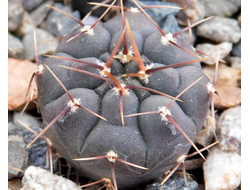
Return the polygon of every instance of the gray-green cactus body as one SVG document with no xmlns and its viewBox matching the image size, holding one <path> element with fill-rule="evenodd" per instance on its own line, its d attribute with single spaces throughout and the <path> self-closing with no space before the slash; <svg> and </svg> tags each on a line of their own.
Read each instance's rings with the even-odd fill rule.
<svg viewBox="0 0 250 190">
<path fill-rule="evenodd" d="M 114 90 L 112 85 L 101 79 L 61 67 L 59 65 L 76 68 L 99 74 L 98 69 L 89 65 L 61 59 L 47 58 L 44 63 L 50 68 L 66 87 L 73 98 L 79 99 L 81 105 L 106 118 L 107 122 L 80 108 L 74 112 L 70 111 L 63 116 L 46 132 L 46 136 L 51 140 L 53 145 L 59 153 L 63 157 L 82 174 L 94 180 L 99 180 L 105 177 L 111 179 L 110 164 L 107 159 L 84 161 L 75 161 L 71 159 L 104 156 L 111 150 L 118 154 L 118 157 L 128 162 L 149 168 L 149 171 L 133 167 L 117 161 L 115 163 L 115 170 L 118 188 L 127 188 L 156 179 L 174 166 L 178 158 L 189 151 L 191 145 L 171 122 L 163 120 L 160 114 L 151 114 L 132 117 L 124 117 L 124 125 L 122 127 L 120 111 L 119 97 Z M 183 102 L 177 101 L 170 107 L 172 118 L 193 141 L 201 129 L 207 115 L 209 104 L 209 97 L 206 86 L 209 80 L 202 72 L 200 62 L 180 67 L 166 69 L 151 73 L 147 83 L 137 77 L 119 77 L 123 74 L 139 72 L 138 64 L 135 60 L 125 64 L 114 58 L 111 68 L 111 73 L 128 86 L 142 86 L 157 90 L 175 97 L 187 87 L 199 78 L 204 77 L 179 97 Z M 117 42 L 123 30 L 121 14 L 103 24 L 97 24 L 92 35 L 84 33 L 67 43 L 66 41 L 80 32 L 82 28 L 78 27 L 65 37 L 57 49 L 55 55 L 63 57 L 76 58 L 92 63 L 97 64 L 107 61 Z M 161 41 L 161 34 L 148 18 L 142 13 L 125 12 L 139 51 L 143 59 L 149 60 L 144 65 L 154 64 L 152 68 L 198 59 L 194 56 L 171 44 L 163 45 Z M 39 104 L 45 125 L 49 124 L 52 120 L 66 108 L 70 99 L 61 86 L 45 67 L 43 73 L 37 77 Z M 173 99 L 141 89 L 132 89 L 128 91 L 128 96 L 123 95 L 122 99 L 124 115 L 159 110 L 159 107 L 168 105 Z M 192 47 L 177 35 L 176 43 L 189 51 L 194 52 Z M 128 36 L 128 46 L 132 46 Z M 120 49 L 124 48 L 121 42 Z"/>
</svg>

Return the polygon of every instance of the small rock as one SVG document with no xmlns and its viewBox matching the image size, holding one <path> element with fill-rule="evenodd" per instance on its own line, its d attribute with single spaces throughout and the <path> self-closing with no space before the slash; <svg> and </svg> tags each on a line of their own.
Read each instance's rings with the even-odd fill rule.
<svg viewBox="0 0 250 190">
<path fill-rule="evenodd" d="M 163 180 L 164 179 L 156 180 L 158 181 L 152 184 L 148 185 L 147 185 L 145 190 L 178 190 L 197 190 L 198 188 L 198 183 L 196 181 L 187 178 L 187 182 L 188 186 L 185 185 L 185 181 L 183 177 L 183 175 L 175 174 L 174 174 L 162 185 L 164 186 L 160 186 L 160 184 Z"/>
<path fill-rule="evenodd" d="M 240 40 L 241 36 L 241 30 L 236 19 L 226 18 L 217 16 L 203 23 L 197 27 L 197 35 L 202 37 L 207 38 L 213 41 L 218 42 L 229 42 L 236 43 Z"/>
<path fill-rule="evenodd" d="M 22 37 L 28 33 L 29 32 L 34 30 L 35 26 L 35 24 L 33 20 L 29 14 L 29 13 L 25 11 L 23 17 L 22 21 L 20 25 L 17 29 L 17 31 L 16 31 L 18 36 Z"/>
<path fill-rule="evenodd" d="M 26 149 L 25 148 L 25 144 L 23 141 L 22 137 L 18 136 L 14 136 L 10 135 L 12 136 L 8 136 L 9 141 L 8 142 L 8 165 L 9 167 L 13 167 L 24 171 L 27 167 L 28 157 L 28 153 Z M 14 178 L 23 176 L 23 172 L 10 168 L 8 168 L 8 178 L 9 180 Z"/>
<path fill-rule="evenodd" d="M 241 71 L 240 69 L 236 69 L 225 65 L 226 64 L 219 64 L 218 70 L 217 77 L 215 84 L 215 85 L 220 86 L 231 86 L 235 87 L 239 86 L 239 84 L 241 80 Z M 203 70 L 204 74 L 212 81 L 215 74 L 215 70 L 214 66 L 204 66 L 202 70 Z"/>
<path fill-rule="evenodd" d="M 239 8 L 241 7 L 241 0 L 227 0 L 231 2 Z"/>
<path fill-rule="evenodd" d="M 163 22 L 161 29 L 162 27 L 162 29 L 165 33 L 170 32 L 173 34 L 181 30 L 182 28 L 179 27 L 178 22 L 174 15 L 172 14 L 168 15 L 162 22 Z M 190 43 L 190 40 L 189 31 L 187 31 L 185 32 L 180 34 L 179 36 L 185 40 L 189 43 Z M 192 35 L 193 39 L 193 43 L 195 43 L 196 39 L 196 37 L 193 32 Z"/>
<path fill-rule="evenodd" d="M 21 60 L 10 58 L 8 60 L 8 110 L 21 110 L 23 107 L 30 99 L 31 94 L 29 93 L 27 97 L 26 96 L 27 91 L 29 83 L 31 77 L 33 72 L 37 69 L 37 65 L 27 60 Z M 36 101 L 37 98 L 37 94 L 35 90 L 34 92 L 34 96 L 33 96 Z"/>
<path fill-rule="evenodd" d="M 217 133 L 219 135 L 217 135 L 219 142 L 219 143 L 221 150 L 225 150 L 234 151 L 238 152 L 241 145 L 241 106 L 237 106 L 226 110 L 221 113 L 217 126 L 218 126 Z"/>
<path fill-rule="evenodd" d="M 15 178 L 13 179 L 8 181 L 8 188 L 12 190 L 20 190 L 22 188 L 22 184 L 20 178 Z"/>
<path fill-rule="evenodd" d="M 241 12 L 237 18 L 238 21 L 240 26 L 241 26 Z"/>
<path fill-rule="evenodd" d="M 19 59 L 23 59 L 24 57 L 24 48 L 22 42 L 17 38 L 12 35 L 8 32 L 8 57 Z"/>
<path fill-rule="evenodd" d="M 204 162 L 203 167 L 205 183 L 206 190 L 223 190 L 221 189 L 233 190 L 239 186 L 241 179 L 241 158 L 238 153 L 223 151 L 217 146 L 215 146 L 210 149 L 210 153 L 207 158 L 207 162 Z"/>
<path fill-rule="evenodd" d="M 73 30 L 73 29 L 79 24 L 67 16 L 58 11 L 54 10 L 52 10 L 46 20 L 46 30 L 53 34 L 57 37 L 64 36 Z M 79 20 L 81 20 L 80 15 L 80 14 L 78 11 L 72 12 L 69 6 L 65 6 L 60 3 L 56 3 L 55 2 L 54 7 L 69 14 Z"/>
<path fill-rule="evenodd" d="M 51 8 L 45 6 L 48 5 L 53 5 L 53 1 L 49 0 L 51 1 L 45 1 L 47 2 L 43 3 L 30 13 L 31 18 L 35 21 L 36 26 L 37 26 L 41 25 L 43 21 L 44 21 L 47 16 L 49 11 L 51 11 Z"/>
<path fill-rule="evenodd" d="M 60 176 L 54 175 L 53 175 L 49 172 L 41 168 L 33 166 L 29 166 L 26 170 L 22 179 L 22 182 L 23 186 L 29 184 L 29 186 L 25 188 L 28 190 L 39 189 L 51 189 L 53 186 L 53 190 L 61 190 L 72 189 L 77 187 L 77 185 L 73 182 L 67 179 Z M 82 188 L 77 188 L 79 190 Z"/>
<path fill-rule="evenodd" d="M 38 166 L 45 169 L 49 169 L 48 168 L 46 160 L 46 156 L 48 144 L 44 139 L 40 138 L 39 138 L 28 148 L 29 156 L 28 165 Z M 23 131 L 22 134 L 24 141 L 27 145 L 36 137 L 36 134 L 33 133 L 29 131 Z M 53 170 L 57 170 L 58 169 L 57 164 L 58 164 L 56 161 L 55 168 L 53 164 Z M 37 133 L 40 133 L 42 130 L 38 128 L 34 129 Z"/>
<path fill-rule="evenodd" d="M 43 2 L 47 0 L 31 0 L 33 1 L 29 0 L 23 0 L 23 8 L 24 6 L 25 10 L 30 11 L 38 6 Z"/>
<path fill-rule="evenodd" d="M 214 87 L 219 94 L 220 94 L 221 98 L 216 95 L 214 95 L 214 104 L 216 109 L 221 109 L 223 110 L 229 108 L 234 107 L 240 104 L 241 102 L 241 90 L 239 87 L 229 86 L 218 86 L 214 85 Z"/>
<path fill-rule="evenodd" d="M 42 121 L 29 114 L 25 112 L 24 111 L 21 115 L 21 112 L 14 112 L 13 117 L 13 123 L 18 129 L 19 127 L 19 131 L 27 132 L 31 131 L 29 130 L 24 127 L 23 126 L 20 122 L 22 122 L 23 123 L 27 126 L 36 131 L 38 129 L 40 129 L 40 125 L 42 124 Z M 20 121 L 19 123 L 18 120 Z"/>
<path fill-rule="evenodd" d="M 8 122 L 12 122 L 13 120 L 12 113 L 13 112 L 8 110 Z"/>
<path fill-rule="evenodd" d="M 13 135 L 20 135 L 20 128 L 16 127 L 12 122 L 8 122 L 8 136 Z"/>
<path fill-rule="evenodd" d="M 98 19 L 98 17 L 90 15 L 84 20 L 85 21 L 82 23 L 86 24 L 90 24 L 88 25 L 92 24 L 91 25 L 95 23 Z"/>
<path fill-rule="evenodd" d="M 205 10 L 204 6 L 199 2 L 201 1 L 195 0 L 185 0 L 187 1 L 179 0 L 167 0 L 168 2 L 172 2 L 177 4 L 183 9 L 178 13 L 177 18 L 180 25 L 183 25 L 188 26 L 187 19 L 189 19 L 191 23 L 193 23 L 204 18 L 205 16 Z"/>
<path fill-rule="evenodd" d="M 151 17 L 159 26 L 162 19 L 163 19 L 167 16 L 171 14 L 176 15 L 180 10 L 180 9 L 162 8 L 158 9 L 145 9 L 145 10 L 150 17 Z M 144 6 L 153 6 L 151 5 L 160 6 L 168 6 L 177 7 L 181 8 L 175 3 L 170 3 L 162 1 L 157 0 L 155 1 L 143 1 L 142 3 L 146 5 Z M 125 6 L 128 7 L 138 7 L 131 1 L 126 1 Z"/>
<path fill-rule="evenodd" d="M 216 58 L 217 54 L 217 50 L 219 47 L 219 59 L 224 59 L 231 51 L 233 46 L 232 43 L 227 42 L 223 42 L 217 45 L 214 45 L 206 43 L 202 44 L 198 44 L 196 47 L 196 49 L 211 56 Z M 216 62 L 216 60 L 212 58 L 213 59 L 210 59 L 202 61 L 203 62 L 210 65 L 214 65 Z M 199 55 L 204 58 L 208 58 L 208 56 L 203 55 Z"/>
<path fill-rule="evenodd" d="M 23 137 L 24 141 L 27 146 L 36 136 L 36 134 L 35 134 L 28 129 L 25 128 L 22 124 L 18 122 L 18 120 L 33 130 L 38 133 L 40 133 L 43 129 L 39 127 L 42 125 L 42 122 L 33 116 L 24 112 L 21 116 L 21 112 L 14 112 L 13 117 L 14 126 L 10 125 L 11 128 L 9 129 L 10 133 L 15 133 Z M 28 165 L 38 166 L 42 168 L 48 169 L 46 158 L 46 155 L 48 146 L 48 142 L 45 140 L 41 138 L 39 138 L 27 149 L 29 153 Z M 58 168 L 58 162 L 56 161 L 56 157 L 57 156 L 53 157 L 53 163 L 54 163 L 53 167 L 53 171 L 57 173 L 59 173 Z"/>
<path fill-rule="evenodd" d="M 232 55 L 237 56 L 241 58 L 241 39 L 238 43 L 234 44 L 232 52 Z"/>
<path fill-rule="evenodd" d="M 229 17 L 231 16 L 238 11 L 238 7 L 234 4 L 231 2 L 227 0 L 218 0 L 220 1 L 214 0 L 201 0 L 201 2 L 205 8 L 205 16 L 207 17 L 214 16 Z"/>
<path fill-rule="evenodd" d="M 8 30 L 11 31 L 15 31 L 21 23 L 24 12 L 24 9 L 22 5 L 22 0 L 8 0 Z"/>
<path fill-rule="evenodd" d="M 203 128 L 198 134 L 196 137 L 196 142 L 201 145 L 205 147 L 211 144 L 212 144 L 213 139 L 215 138 L 216 126 L 216 125 L 218 114 L 215 114 L 215 127 L 213 124 L 213 119 L 210 113 L 207 117 L 205 124 Z"/>
<path fill-rule="evenodd" d="M 215 108 L 218 109 L 224 109 L 236 106 L 240 104 L 241 102 L 241 89 L 237 86 L 240 86 L 241 80 L 241 71 L 240 69 L 236 69 L 225 65 L 226 64 L 219 64 L 218 70 L 217 79 L 214 85 L 214 87 L 221 97 L 221 99 L 218 95 L 214 94 L 214 100 Z M 202 70 L 203 70 L 204 74 L 212 81 L 215 74 L 215 70 L 214 66 L 204 66 Z"/>
<path fill-rule="evenodd" d="M 236 56 L 231 56 L 227 58 L 228 62 L 229 64 L 230 62 L 231 67 L 237 69 L 241 69 L 241 58 Z"/>
<path fill-rule="evenodd" d="M 28 33 L 24 36 L 24 37 L 22 41 L 24 46 L 25 52 L 25 58 L 29 60 L 35 60 L 35 55 L 34 42 L 33 31 Z M 37 44 L 38 51 L 38 55 L 47 54 L 53 53 L 58 45 L 58 41 L 49 41 L 51 42 L 46 42 L 41 44 Z M 54 36 L 48 32 L 42 29 L 38 28 L 36 30 L 36 34 L 37 42 L 40 42 L 52 39 L 54 39 Z"/>
</svg>

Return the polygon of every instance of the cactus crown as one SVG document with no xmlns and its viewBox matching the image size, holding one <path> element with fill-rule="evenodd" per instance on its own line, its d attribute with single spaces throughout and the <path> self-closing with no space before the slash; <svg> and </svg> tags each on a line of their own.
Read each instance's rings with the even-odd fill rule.
<svg viewBox="0 0 250 190">
<path fill-rule="evenodd" d="M 66 36 L 57 48 L 55 54 L 48 57 L 40 66 L 45 66 L 37 77 L 39 105 L 45 126 L 44 130 L 32 142 L 38 138 L 44 133 L 62 157 L 66 158 L 70 165 L 77 169 L 79 173 L 97 181 L 108 183 L 115 189 L 120 188 L 127 188 L 156 179 L 174 166 L 189 150 L 192 144 L 198 150 L 192 142 L 202 127 L 207 115 L 209 104 L 209 95 L 207 91 L 208 78 L 202 72 L 199 62 L 203 59 L 197 55 L 193 47 L 179 36 L 180 32 L 173 34 L 168 31 L 162 31 L 144 10 L 148 7 L 141 7 L 134 1 L 138 8 L 124 8 L 121 1 L 119 6 L 114 6 L 115 1 L 110 5 L 101 4 L 108 7 L 106 12 L 92 25 L 85 25 L 78 21 L 79 25 Z M 104 23 L 99 22 L 111 7 L 120 9 L 121 13 Z M 199 23 L 199 22 L 186 27 L 182 32 L 187 30 Z"/>
</svg>

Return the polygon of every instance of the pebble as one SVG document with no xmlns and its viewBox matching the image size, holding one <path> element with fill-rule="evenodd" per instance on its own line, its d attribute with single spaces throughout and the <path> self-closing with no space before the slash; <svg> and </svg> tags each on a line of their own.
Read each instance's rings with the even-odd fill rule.
<svg viewBox="0 0 250 190">
<path fill-rule="evenodd" d="M 207 17 L 214 16 L 229 17 L 231 16 L 238 11 L 238 7 L 232 2 L 231 2 L 228 0 L 201 0 L 201 2 L 205 8 L 205 16 Z"/>
<path fill-rule="evenodd" d="M 168 2 L 173 2 L 177 4 L 181 7 L 183 8 L 178 14 L 177 16 L 178 22 L 180 25 L 184 25 L 186 26 L 188 25 L 187 20 L 188 18 L 190 21 L 190 23 L 193 23 L 204 18 L 205 16 L 205 10 L 204 6 L 199 2 L 201 1 L 193 0 L 184 1 L 182 0 L 168 0 Z"/>
<path fill-rule="evenodd" d="M 88 25 L 92 24 L 91 25 L 95 23 L 98 19 L 98 17 L 90 15 L 84 20 L 85 21 L 82 23 L 86 24 L 90 24 Z"/>
<path fill-rule="evenodd" d="M 220 86 L 230 86 L 235 87 L 239 86 L 239 84 L 241 80 L 241 70 L 230 67 L 222 63 L 220 63 L 218 67 L 217 79 L 216 80 L 215 85 Z M 215 74 L 215 67 L 213 66 L 204 66 L 202 70 L 203 70 L 204 74 L 212 81 Z"/>
<path fill-rule="evenodd" d="M 241 158 L 238 153 L 226 151 L 222 151 L 218 146 L 215 146 L 210 149 L 210 153 L 207 158 L 207 160 L 203 165 L 204 177 L 206 190 L 223 190 L 221 189 L 233 190 L 239 186 L 241 179 Z"/>
<path fill-rule="evenodd" d="M 218 119 L 218 115 L 219 114 L 215 113 L 215 126 L 213 126 L 213 119 L 210 113 L 209 115 L 208 115 L 205 123 L 203 128 L 198 134 L 196 137 L 196 143 L 197 143 L 205 147 L 213 143 L 213 139 L 215 138 L 216 126 L 216 124 Z"/>
<path fill-rule="evenodd" d="M 23 8 L 24 6 L 25 10 L 30 11 L 37 7 L 38 6 L 43 2 L 46 0 L 31 0 L 33 1 L 29 0 L 23 0 Z"/>
<path fill-rule="evenodd" d="M 26 103 L 26 102 L 30 100 L 30 92 L 26 98 L 26 95 L 29 83 L 31 77 L 33 72 L 37 69 L 37 65 L 27 60 L 20 60 L 12 58 L 8 58 L 8 110 L 21 110 Z M 34 92 L 34 97 L 35 101 L 37 98 L 37 94 L 35 90 Z M 35 107 L 33 104 L 33 108 Z"/>
<path fill-rule="evenodd" d="M 19 130 L 17 134 L 23 137 L 24 141 L 27 146 L 36 136 L 36 134 L 25 128 L 22 124 L 18 122 L 18 120 L 20 121 L 38 133 L 40 133 L 43 129 L 39 127 L 42 125 L 42 121 L 29 114 L 25 112 L 21 115 L 21 112 L 14 112 L 13 117 L 13 123 L 14 127 L 12 126 L 9 130 L 12 134 L 16 132 Z M 46 154 L 48 146 L 48 142 L 43 139 L 39 138 L 27 149 L 29 153 L 29 156 L 28 165 L 38 166 L 42 168 L 48 169 L 47 163 L 46 160 Z M 57 173 L 59 172 L 58 166 L 58 162 L 56 160 L 57 156 L 53 157 L 53 164 L 54 162 L 53 169 L 56 174 Z"/>
<path fill-rule="evenodd" d="M 20 178 L 15 178 L 13 179 L 8 181 L 8 188 L 11 190 L 20 190 L 22 188 L 22 184 Z"/>
<path fill-rule="evenodd" d="M 196 47 L 196 49 L 211 56 L 216 58 L 217 54 L 217 50 L 219 47 L 219 59 L 223 59 L 231 52 L 233 45 L 232 43 L 227 42 L 223 42 L 217 45 L 213 45 L 208 43 L 198 44 Z M 216 62 L 216 60 L 212 58 L 212 59 L 201 61 L 209 65 L 214 65 Z M 201 57 L 204 58 L 208 58 L 208 56 L 200 54 Z"/>
<path fill-rule="evenodd" d="M 241 58 L 241 39 L 238 43 L 234 44 L 232 52 L 232 55 L 237 56 Z"/>
<path fill-rule="evenodd" d="M 217 16 L 201 24 L 197 27 L 197 35 L 208 39 L 219 43 L 222 42 L 229 42 L 236 43 L 240 40 L 241 36 L 241 30 L 238 24 L 237 20 L 230 18 L 226 18 Z"/>
<path fill-rule="evenodd" d="M 240 26 L 241 26 L 241 12 L 237 18 L 238 21 Z"/>
<path fill-rule="evenodd" d="M 76 22 L 72 19 L 56 10 L 52 10 L 46 20 L 46 30 L 53 34 L 57 37 L 64 36 L 74 29 L 78 24 L 77 22 Z M 69 6 L 65 6 L 60 3 L 56 3 L 55 2 L 54 7 L 59 9 L 69 14 L 79 20 L 81 20 L 80 15 L 80 14 L 78 11 L 72 12 Z"/>
<path fill-rule="evenodd" d="M 173 34 L 181 30 L 182 28 L 178 25 L 178 21 L 177 20 L 173 14 L 168 15 L 165 19 L 164 18 L 162 22 L 163 22 L 161 29 L 162 27 L 162 29 L 165 33 L 170 32 Z M 185 32 L 180 34 L 179 36 L 185 40 L 186 40 L 186 42 L 190 43 L 190 40 L 189 31 L 187 31 Z M 196 39 L 196 37 L 193 32 L 192 30 L 193 43 L 195 43 Z"/>
<path fill-rule="evenodd" d="M 24 111 L 21 115 L 21 112 L 16 112 L 16 110 L 13 114 L 13 123 L 16 127 L 17 128 L 20 130 L 18 131 L 27 132 L 31 131 L 22 126 L 22 124 L 18 122 L 18 120 L 25 124 L 27 126 L 36 131 L 36 130 L 40 129 L 40 127 L 42 123 L 42 121 L 29 114 L 25 112 Z"/>
<path fill-rule="evenodd" d="M 35 55 L 34 42 L 33 31 L 31 31 L 25 35 L 22 40 L 25 51 L 25 58 L 29 60 L 35 60 Z M 46 42 L 41 44 L 37 44 L 38 51 L 38 55 L 48 54 L 53 53 L 58 45 L 58 41 L 49 41 L 51 42 Z M 36 32 L 37 43 L 48 40 L 53 39 L 54 39 L 54 36 L 45 30 L 38 28 L 37 27 Z"/>
<path fill-rule="evenodd" d="M 8 30 L 11 31 L 15 31 L 21 23 L 24 12 L 24 9 L 22 5 L 22 0 L 8 0 Z"/>
<path fill-rule="evenodd" d="M 68 179 L 64 178 L 60 176 L 51 174 L 50 172 L 41 168 L 33 166 L 29 166 L 26 170 L 22 179 L 22 182 L 23 186 L 29 184 L 29 186 L 25 188 L 28 190 L 39 189 L 51 189 L 52 186 L 53 188 L 53 190 L 61 190 L 72 189 L 77 187 L 77 185 L 75 183 Z M 82 188 L 77 188 L 79 190 Z"/>
<path fill-rule="evenodd" d="M 171 14 L 176 15 L 180 10 L 180 9 L 162 8 L 158 9 L 145 9 L 145 11 L 159 26 L 161 21 L 161 20 L 165 18 L 167 16 Z M 143 6 L 153 6 L 151 5 L 160 6 L 166 6 L 181 7 L 176 4 L 177 3 L 172 3 L 161 1 L 144 1 L 140 2 L 143 3 Z M 125 4 L 126 7 L 138 7 L 131 1 L 127 1 Z"/>
<path fill-rule="evenodd" d="M 20 136 L 21 129 L 15 126 L 12 122 L 8 122 L 8 135 L 19 135 Z"/>
<path fill-rule="evenodd" d="M 220 94 L 221 98 L 216 95 L 214 95 L 214 101 L 215 109 L 218 109 L 223 110 L 229 108 L 234 107 L 240 104 L 241 102 L 241 88 L 232 86 L 218 86 L 214 85 L 214 87 L 219 94 Z"/>
<path fill-rule="evenodd" d="M 218 126 L 217 132 L 217 136 L 219 141 L 219 143 L 221 150 L 223 150 L 234 151 L 239 152 L 241 144 L 241 106 L 235 106 L 237 107 L 230 108 L 222 112 L 218 121 L 217 127 Z"/>
<path fill-rule="evenodd" d="M 24 48 L 22 43 L 19 39 L 8 32 L 8 57 L 19 59 L 23 59 L 24 57 Z"/>
<path fill-rule="evenodd" d="M 44 21 L 47 16 L 49 11 L 51 11 L 51 8 L 45 6 L 48 5 L 53 5 L 53 1 L 49 0 L 51 1 L 47 1 L 43 3 L 35 9 L 30 13 L 31 18 L 35 21 L 36 26 L 37 26 L 41 25 L 43 21 Z"/>
<path fill-rule="evenodd" d="M 214 85 L 214 87 L 221 97 L 221 99 L 218 95 L 214 94 L 214 100 L 215 108 L 218 109 L 225 109 L 239 105 L 241 102 L 241 88 L 239 88 L 241 81 L 241 71 L 242 70 L 233 68 L 221 63 L 222 64 L 219 64 L 218 70 L 217 79 Z M 204 74 L 212 81 L 215 74 L 215 70 L 214 66 L 210 66 L 206 65 L 208 66 L 204 66 L 202 70 L 203 70 Z"/>
<path fill-rule="evenodd" d="M 231 67 L 237 69 L 241 69 L 241 58 L 236 56 L 231 56 L 226 59 L 229 61 L 227 61 L 230 65 Z"/>
<path fill-rule="evenodd" d="M 22 37 L 28 33 L 28 32 L 33 31 L 35 27 L 35 23 L 27 11 L 25 11 L 23 17 L 22 21 L 20 25 L 17 29 L 16 34 L 20 37 Z"/>
<path fill-rule="evenodd" d="M 198 183 L 195 181 L 191 179 L 187 178 L 187 184 L 188 186 L 185 185 L 185 181 L 183 177 L 183 175 L 175 174 L 174 174 L 163 184 L 162 189 L 161 188 L 160 184 L 163 180 L 164 179 L 156 180 L 158 181 L 152 184 L 148 185 L 147 185 L 145 190 L 177 190 L 197 190 L 198 188 Z"/>
<path fill-rule="evenodd" d="M 10 166 L 24 171 L 27 167 L 28 157 L 28 152 L 25 148 L 25 144 L 23 141 L 22 137 L 18 136 L 16 136 L 10 135 L 12 136 L 8 136 L 9 141 L 8 142 L 8 166 Z M 23 176 L 23 172 L 8 168 L 8 178 L 9 180 L 14 178 Z"/>
</svg>

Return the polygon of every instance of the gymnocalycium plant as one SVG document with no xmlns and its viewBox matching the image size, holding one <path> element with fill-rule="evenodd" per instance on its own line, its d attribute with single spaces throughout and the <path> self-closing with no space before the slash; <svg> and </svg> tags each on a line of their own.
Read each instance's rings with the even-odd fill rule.
<svg viewBox="0 0 250 190">
<path fill-rule="evenodd" d="M 174 34 L 167 31 L 162 31 L 157 25 L 147 14 L 143 9 L 155 7 L 142 7 L 136 2 L 137 8 L 125 8 L 120 0 L 120 6 L 114 6 L 115 0 L 111 5 L 99 4 L 108 7 L 106 12 L 92 25 L 86 25 L 72 17 L 79 25 L 63 38 L 54 55 L 46 55 L 50 57 L 40 64 L 37 57 L 38 70 L 34 72 L 33 77 L 37 83 L 39 106 L 43 119 L 44 129 L 28 146 L 44 134 L 51 144 L 63 158 L 81 174 L 94 180 L 109 184 L 112 189 L 129 188 L 151 181 L 160 177 L 168 170 L 173 168 L 183 155 L 187 155 L 191 145 L 205 159 L 193 142 L 197 134 L 202 128 L 210 107 L 210 93 L 207 87 L 210 81 L 202 72 L 200 63 L 203 59 L 198 55 L 192 45 L 181 38 L 179 34 L 210 18 L 197 22 Z M 111 7 L 118 9 L 120 13 L 113 18 L 104 23 L 99 22 Z"/>
</svg>

